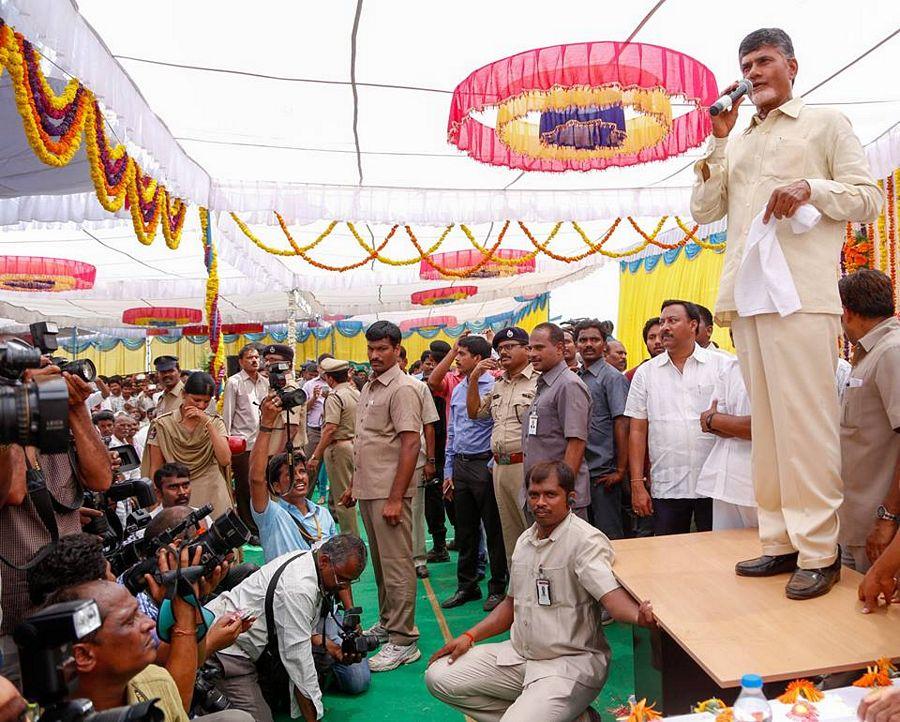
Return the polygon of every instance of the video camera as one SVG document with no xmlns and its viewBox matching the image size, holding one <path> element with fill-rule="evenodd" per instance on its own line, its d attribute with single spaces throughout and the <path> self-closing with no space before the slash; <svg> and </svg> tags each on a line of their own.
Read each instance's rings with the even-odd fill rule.
<svg viewBox="0 0 900 722">
<path fill-rule="evenodd" d="M 15 443 L 24 446 L 35 446 L 45 453 L 63 453 L 68 450 L 70 443 L 68 419 L 68 387 L 64 379 L 50 377 L 23 383 L 21 377 L 25 369 L 41 367 L 41 352 L 19 339 L 11 339 L 5 343 L 0 343 L 0 443 Z"/>
<path fill-rule="evenodd" d="M 40 716 L 29 718 L 41 722 L 163 722 L 165 713 L 156 706 L 158 699 L 95 713 L 91 700 L 84 699 L 69 700 L 71 676 L 66 673 L 71 666 L 71 644 L 80 640 L 97 631 L 102 624 L 99 610 L 94 600 L 77 600 L 50 606 L 25 619 L 15 630 L 13 636 L 19 652 L 23 695 L 29 702 L 36 703 L 41 709 Z"/>
<path fill-rule="evenodd" d="M 364 656 L 378 648 L 379 644 L 377 635 L 365 634 L 360 631 L 360 622 L 362 611 L 362 607 L 353 607 L 346 610 L 339 624 L 338 634 L 341 639 L 341 654 L 360 654 Z"/>
<path fill-rule="evenodd" d="M 140 478 L 113 483 L 106 492 L 86 492 L 83 506 L 103 512 L 102 516 L 95 517 L 82 529 L 87 533 L 100 537 L 103 543 L 104 554 L 111 555 L 120 547 L 126 538 L 142 528 L 146 527 L 150 520 L 149 512 L 143 510 L 152 506 L 158 501 L 152 482 L 146 478 Z M 116 502 L 124 500 L 134 498 L 137 504 L 137 509 L 131 513 L 124 528 L 112 505 Z"/>
<path fill-rule="evenodd" d="M 239 517 L 236 511 L 232 509 L 217 518 L 205 532 L 187 544 L 188 553 L 192 560 L 196 549 L 201 549 L 199 564 L 204 576 L 209 574 L 218 566 L 224 562 L 227 555 L 250 540 L 251 532 Z M 171 543 L 190 527 L 199 527 L 202 520 L 213 509 L 208 505 L 193 512 L 181 522 L 150 541 L 142 549 L 148 556 L 128 570 L 124 578 L 125 586 L 135 595 L 147 587 L 144 575 L 148 574 L 159 575 L 155 553 L 159 549 Z"/>
<path fill-rule="evenodd" d="M 286 362 L 272 362 L 267 367 L 270 387 L 275 393 L 281 401 L 283 410 L 288 411 L 296 407 L 306 404 L 307 400 L 307 395 L 301 388 L 291 389 L 286 389 L 287 380 L 286 375 L 290 372 L 292 367 L 290 363 Z"/>
<path fill-rule="evenodd" d="M 58 326 L 55 322 L 39 322 L 28 325 L 30 330 L 34 344 L 43 354 L 49 354 L 52 364 L 58 366 L 61 371 L 78 377 L 88 383 L 94 382 L 97 374 L 95 366 L 91 360 L 87 359 L 70 361 L 64 357 L 52 355 L 59 348 L 57 340 Z"/>
</svg>

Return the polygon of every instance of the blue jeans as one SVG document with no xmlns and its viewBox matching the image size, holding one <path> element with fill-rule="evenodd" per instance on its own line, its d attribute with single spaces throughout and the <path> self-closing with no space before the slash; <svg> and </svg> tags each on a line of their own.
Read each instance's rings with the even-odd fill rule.
<svg viewBox="0 0 900 722">
<path fill-rule="evenodd" d="M 331 669 L 333 673 L 331 687 L 337 691 L 350 695 L 357 695 L 366 692 L 370 685 L 371 674 L 367 659 L 363 658 L 360 662 L 352 664 L 334 663 Z M 330 640 L 339 645 L 342 641 L 338 632 L 338 624 L 330 616 L 325 619 L 324 633 Z M 343 615 L 339 612 L 335 612 L 335 616 L 340 620 Z"/>
</svg>

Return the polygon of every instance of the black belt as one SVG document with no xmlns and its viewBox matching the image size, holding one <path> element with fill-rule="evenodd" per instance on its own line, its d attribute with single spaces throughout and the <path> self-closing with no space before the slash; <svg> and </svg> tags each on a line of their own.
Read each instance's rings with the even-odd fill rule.
<svg viewBox="0 0 900 722">
<path fill-rule="evenodd" d="M 455 457 L 463 461 L 479 461 L 492 459 L 493 454 L 489 451 L 472 454 L 460 453 L 456 453 Z"/>
</svg>

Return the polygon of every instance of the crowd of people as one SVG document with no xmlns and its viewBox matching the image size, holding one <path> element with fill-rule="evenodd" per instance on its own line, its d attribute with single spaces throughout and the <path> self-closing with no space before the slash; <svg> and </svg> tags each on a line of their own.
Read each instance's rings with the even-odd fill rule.
<svg viewBox="0 0 900 722">
<path fill-rule="evenodd" d="M 416 609 L 418 581 L 456 552 L 456 588 L 441 607 L 480 603 L 483 619 L 430 655 L 424 680 L 431 695 L 477 720 L 597 720 L 591 706 L 609 674 L 611 653 L 602 628 L 610 621 L 652 627 L 657 623 L 649 600 L 634 600 L 616 581 L 611 540 L 758 527 L 763 556 L 735 564 L 739 576 L 790 574 L 786 596 L 799 601 L 829 593 L 845 566 L 864 574 L 858 593 L 866 614 L 895 599 L 900 561 L 900 332 L 891 279 L 878 270 L 860 269 L 830 284 L 847 220 L 874 222 L 882 198 L 846 119 L 827 109 L 808 109 L 791 91 L 798 67 L 789 36 L 771 27 L 747 35 L 739 50 L 742 75 L 751 80 L 757 113 L 742 136 L 729 139 L 741 100 L 714 118 L 712 148 L 697 163 L 691 210 L 698 223 L 728 216 L 729 236 L 715 319 L 730 325 L 736 356 L 715 346 L 711 310 L 688 299 L 669 299 L 642 326 L 647 359 L 632 367 L 611 322 L 592 319 L 460 336 L 453 345 L 437 340 L 410 365 L 397 325 L 379 320 L 366 329 L 367 371 L 327 353 L 298 367 L 290 344 L 245 345 L 217 404 L 215 379 L 203 371 L 184 372 L 172 355 L 155 358 L 153 373 L 97 379 L 96 388 L 66 372 L 70 450 L 55 454 L 16 444 L 0 445 L 0 546 L 2 590 L 0 722 L 21 717 L 27 695 L 47 694 L 30 680 L 40 660 L 36 632 L 42 614 L 82 614 L 71 650 L 74 692 L 100 710 L 155 700 L 167 720 L 270 720 L 281 710 L 310 721 L 323 717 L 323 693 L 364 694 L 374 673 L 386 673 L 421 659 Z M 783 223 L 783 273 L 772 286 L 763 268 L 745 268 L 745 247 L 754 227 L 793 217 L 803 207 L 826 216 L 803 240 Z M 374 623 L 363 631 L 351 588 L 371 561 L 377 588 L 377 610 L 366 610 Z M 866 697 L 858 714 L 868 722 L 898 718 L 900 686 Z M 245 540 L 262 547 L 262 568 L 239 559 Z M 47 366 L 23 372 L 24 382 L 61 372 L 47 357 Z M 838 363 L 839 320 L 853 353 Z M 508 631 L 508 641 L 487 642 Z"/>
</svg>

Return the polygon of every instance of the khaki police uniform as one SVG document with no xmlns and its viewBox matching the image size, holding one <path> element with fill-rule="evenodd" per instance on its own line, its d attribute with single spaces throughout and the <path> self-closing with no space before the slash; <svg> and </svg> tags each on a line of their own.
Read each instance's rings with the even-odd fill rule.
<svg viewBox="0 0 900 722">
<path fill-rule="evenodd" d="M 514 600 L 514 618 L 509 641 L 476 645 L 449 666 L 447 656 L 432 664 L 426 672 L 426 685 L 435 697 L 480 722 L 532 722 L 563 722 L 580 718 L 602 689 L 607 677 L 611 652 L 602 630 L 600 598 L 620 587 L 612 572 L 614 554 L 607 537 L 572 512 L 545 540 L 537 538 L 538 525 L 533 525 L 520 536 L 513 554 L 509 594 Z"/>
<path fill-rule="evenodd" d="M 523 509 L 525 501 L 522 438 L 522 424 L 527 420 L 528 410 L 534 398 L 536 383 L 539 373 L 529 363 L 511 379 L 506 371 L 498 378 L 491 392 L 482 397 L 478 419 L 493 418 L 491 445 L 494 462 L 492 473 L 496 500 L 499 511 L 508 566 L 517 540 L 527 526 Z"/>
<path fill-rule="evenodd" d="M 425 504 L 424 468 L 427 461 L 427 452 L 424 428 L 428 424 L 435 425 L 440 419 L 433 397 L 427 384 L 413 377 L 408 377 L 414 382 L 421 398 L 423 430 L 420 439 L 420 451 L 412 484 L 415 484 L 415 493 L 412 500 L 413 534 L 413 556 L 415 567 L 426 565 Z"/>
<path fill-rule="evenodd" d="M 324 407 L 323 424 L 334 424 L 337 428 L 332 438 L 333 442 L 324 452 L 324 461 L 327 475 L 331 485 L 331 494 L 336 503 L 351 484 L 354 466 L 353 461 L 353 442 L 355 435 L 355 421 L 360 393 L 351 383 L 345 382 L 336 385 L 325 401 Z M 356 509 L 335 504 L 335 511 L 341 532 L 359 536 L 359 532 Z"/>
<path fill-rule="evenodd" d="M 402 432 L 422 433 L 422 401 L 412 379 L 396 365 L 365 384 L 357 408 L 354 460 L 353 495 L 359 502 L 360 512 L 367 534 L 379 597 L 379 621 L 388 630 L 390 643 L 405 646 L 417 641 L 419 634 L 414 621 L 417 583 L 412 555 L 412 497 L 416 490 L 414 478 L 407 487 L 402 506 L 401 524 L 390 526 L 381 516 L 398 468 Z"/>
<path fill-rule="evenodd" d="M 169 391 L 163 391 L 158 393 L 154 418 L 158 417 L 166 413 L 172 412 L 179 408 L 181 404 L 184 386 L 184 382 L 180 381 Z"/>
</svg>

